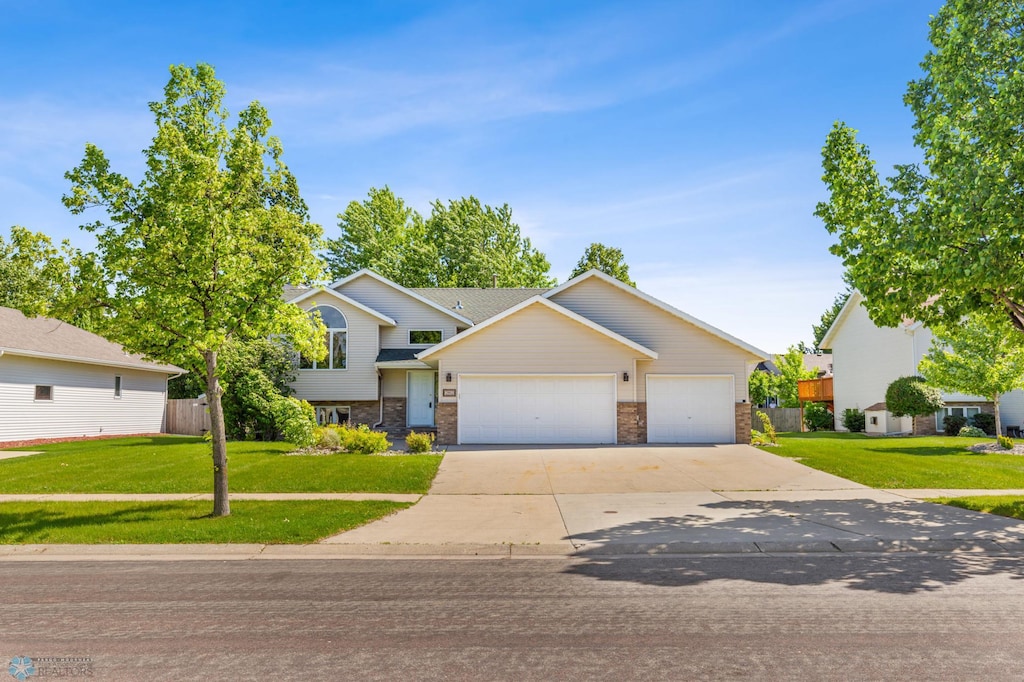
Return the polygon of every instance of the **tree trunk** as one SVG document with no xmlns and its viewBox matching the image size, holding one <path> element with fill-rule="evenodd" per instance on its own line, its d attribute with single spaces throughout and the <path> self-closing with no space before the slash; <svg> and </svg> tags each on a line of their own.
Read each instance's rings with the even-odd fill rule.
<svg viewBox="0 0 1024 682">
<path fill-rule="evenodd" d="M 214 485 L 214 508 L 211 516 L 217 517 L 230 515 L 230 506 L 228 492 L 226 440 L 222 404 L 221 399 L 222 393 L 217 376 L 217 353 L 213 351 L 205 351 L 204 356 L 206 368 L 207 400 L 210 412 Z"/>
<path fill-rule="evenodd" d="M 999 395 L 1000 394 L 996 393 L 993 398 L 994 407 L 995 425 L 995 431 L 997 437 L 1002 435 L 1001 422 L 1000 416 L 999 401 Z"/>
</svg>

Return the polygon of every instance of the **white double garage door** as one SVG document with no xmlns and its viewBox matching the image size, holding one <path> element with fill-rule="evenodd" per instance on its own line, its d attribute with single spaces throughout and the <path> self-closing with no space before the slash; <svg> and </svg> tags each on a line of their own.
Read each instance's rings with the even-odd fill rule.
<svg viewBox="0 0 1024 682">
<path fill-rule="evenodd" d="M 459 442 L 469 444 L 603 444 L 616 442 L 617 375 L 461 375 L 459 379 L 458 408 Z M 735 441 L 735 394 L 733 376 L 647 375 L 647 430 L 649 443 L 731 443 Z"/>
</svg>

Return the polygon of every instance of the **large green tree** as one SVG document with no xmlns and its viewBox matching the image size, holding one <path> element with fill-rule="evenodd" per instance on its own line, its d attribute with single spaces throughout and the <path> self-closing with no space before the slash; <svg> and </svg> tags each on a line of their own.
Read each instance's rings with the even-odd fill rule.
<svg viewBox="0 0 1024 682">
<path fill-rule="evenodd" d="M 816 372 L 806 367 L 804 363 L 804 353 L 800 346 L 789 346 L 786 353 L 775 356 L 775 363 L 782 375 L 774 377 L 774 388 L 777 393 L 781 407 L 799 407 L 798 388 L 798 381 L 816 377 Z"/>
<path fill-rule="evenodd" d="M 100 206 L 107 218 L 82 226 L 97 237 L 97 262 L 104 281 L 100 303 L 116 313 L 115 339 L 133 351 L 203 373 L 211 419 L 215 517 L 229 514 L 227 455 L 221 396 L 219 353 L 233 340 L 275 336 L 291 340 L 302 352 L 322 356 L 321 327 L 298 307 L 284 302 L 281 294 L 284 284 L 298 284 L 318 278 L 321 268 L 315 252 L 322 232 L 310 219 L 294 178 L 283 161 L 280 140 L 268 135 L 270 120 L 265 109 L 255 101 L 241 111 L 233 128 L 228 128 L 228 113 L 223 106 L 225 89 L 210 65 L 192 67 L 172 65 L 163 100 L 149 104 L 158 130 L 146 151 L 146 174 L 136 183 L 112 171 L 103 151 L 89 143 L 81 164 L 66 174 L 72 188 L 63 201 L 75 215 Z"/>
<path fill-rule="evenodd" d="M 997 433 L 1002 433 L 999 409 L 999 399 L 1001 394 L 1024 387 L 1024 343 L 1020 335 L 1005 318 L 986 321 L 973 316 L 952 327 L 939 326 L 931 328 L 934 335 L 931 347 L 919 366 L 919 370 L 929 384 L 945 390 L 982 396 L 994 401 Z"/>
<path fill-rule="evenodd" d="M 408 205 L 389 188 L 380 188 L 371 188 L 365 201 L 352 201 L 338 217 L 342 236 L 327 241 L 326 261 L 332 277 L 338 280 L 365 267 L 407 287 L 426 287 L 436 284 L 437 246 L 427 240 L 423 217 Z"/>
<path fill-rule="evenodd" d="M 629 275 L 629 267 L 626 263 L 621 249 L 607 246 L 601 243 L 592 243 L 586 249 L 583 255 L 570 275 L 569 279 L 576 277 L 592 269 L 596 269 L 633 287 L 637 286 Z"/>
<path fill-rule="evenodd" d="M 848 289 L 845 291 L 837 294 L 832 304 L 821 316 L 818 324 L 812 324 L 812 329 L 814 337 L 814 350 L 821 349 L 821 343 L 825 335 L 831 327 L 838 315 L 849 299 L 852 291 Z"/>
<path fill-rule="evenodd" d="M 949 0 L 930 22 L 930 38 L 933 48 L 922 61 L 923 76 L 911 83 L 904 99 L 915 117 L 915 143 L 923 155 L 923 167 L 913 164 L 895 166 L 895 174 L 884 182 L 879 178 L 866 146 L 858 141 L 854 130 L 842 123 L 835 124 L 824 147 L 824 179 L 830 194 L 829 201 L 818 204 L 816 213 L 839 241 L 830 250 L 843 259 L 852 284 L 864 294 L 868 312 L 876 323 L 892 327 L 908 316 L 926 323 L 954 325 L 964 316 L 975 311 L 994 311 L 1024 331 L 1024 213 L 1021 209 L 1024 176 L 1024 4 L 1014 0 Z"/>
</svg>

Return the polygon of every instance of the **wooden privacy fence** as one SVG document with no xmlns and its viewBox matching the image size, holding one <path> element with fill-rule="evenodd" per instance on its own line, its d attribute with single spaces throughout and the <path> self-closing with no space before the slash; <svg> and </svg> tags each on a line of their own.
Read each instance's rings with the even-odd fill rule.
<svg viewBox="0 0 1024 682">
<path fill-rule="evenodd" d="M 800 408 L 763 408 L 751 407 L 751 414 L 752 420 L 751 422 L 752 428 L 756 430 L 762 430 L 762 425 L 760 420 L 757 416 L 757 412 L 761 411 L 766 413 L 774 426 L 777 432 L 797 432 L 801 431 L 801 419 Z"/>
<path fill-rule="evenodd" d="M 201 436 L 210 430 L 210 420 L 206 401 L 201 399 L 168 399 L 166 404 L 165 423 L 165 432 L 171 434 Z"/>
</svg>

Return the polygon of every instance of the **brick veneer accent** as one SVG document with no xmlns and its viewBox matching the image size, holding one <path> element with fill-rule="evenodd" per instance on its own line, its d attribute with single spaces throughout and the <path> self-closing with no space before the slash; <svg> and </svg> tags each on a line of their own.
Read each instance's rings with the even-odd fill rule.
<svg viewBox="0 0 1024 682">
<path fill-rule="evenodd" d="M 458 431 L 458 420 L 457 403 L 451 402 L 445 402 L 436 404 L 435 416 L 437 432 L 437 437 L 436 442 L 441 445 L 453 445 L 457 444 Z"/>
<path fill-rule="evenodd" d="M 936 421 L 933 414 L 913 418 L 913 435 L 937 435 L 941 432 L 936 429 Z M 981 412 L 994 415 L 995 411 L 993 402 L 969 402 L 960 401 L 956 402 L 946 402 L 947 407 L 971 406 L 980 407 Z"/>
<path fill-rule="evenodd" d="M 383 400 L 383 411 L 384 417 L 383 422 L 383 426 L 388 427 L 404 427 L 407 423 L 406 398 L 402 397 L 385 397 Z"/>
<path fill-rule="evenodd" d="M 750 404 L 745 402 L 735 404 L 735 436 L 737 444 L 749 444 L 751 439 L 752 417 Z"/>
<path fill-rule="evenodd" d="M 642 444 L 647 442 L 646 409 L 646 402 L 636 403 L 618 402 L 617 407 L 617 443 L 622 444 Z"/>
<path fill-rule="evenodd" d="M 350 401 L 346 403 L 349 407 L 350 411 L 350 423 L 354 425 L 365 424 L 372 426 L 378 422 L 380 418 L 380 403 L 375 400 L 371 401 Z"/>
</svg>

